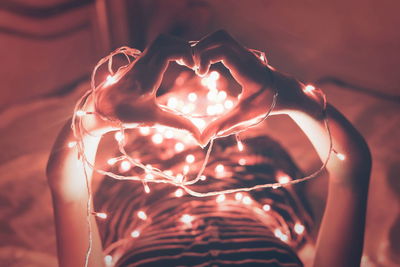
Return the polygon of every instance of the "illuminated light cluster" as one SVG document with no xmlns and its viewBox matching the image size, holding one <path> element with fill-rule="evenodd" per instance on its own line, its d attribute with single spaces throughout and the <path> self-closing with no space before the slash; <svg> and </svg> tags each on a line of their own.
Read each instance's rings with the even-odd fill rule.
<svg viewBox="0 0 400 267">
<path fill-rule="evenodd" d="M 271 210 L 271 206 L 268 204 L 264 204 L 262 208 L 263 208 L 263 210 L 267 212 Z"/>
<path fill-rule="evenodd" d="M 139 211 L 137 214 L 138 218 L 140 218 L 142 220 L 147 220 L 147 214 L 143 211 Z"/>
<path fill-rule="evenodd" d="M 183 196 L 184 191 L 180 188 L 175 191 L 175 196 L 179 198 Z"/>
<path fill-rule="evenodd" d="M 315 87 L 313 85 L 309 84 L 304 87 L 304 92 L 309 93 L 313 92 L 315 89 Z"/>
<path fill-rule="evenodd" d="M 178 106 L 178 100 L 174 97 L 170 97 L 167 102 L 167 106 L 173 109 L 176 109 Z"/>
<path fill-rule="evenodd" d="M 135 230 L 133 231 L 132 231 L 130 235 L 131 235 L 132 238 L 138 238 L 140 235 L 140 231 L 136 230 Z"/>
<path fill-rule="evenodd" d="M 201 175 L 200 178 L 200 180 L 205 181 L 206 180 L 206 176 L 205 175 Z"/>
<path fill-rule="evenodd" d="M 182 214 L 181 220 L 180 218 L 181 222 L 182 222 L 186 224 L 191 224 L 194 219 L 193 216 L 192 216 L 188 214 L 184 214 L 183 216 Z"/>
<path fill-rule="evenodd" d="M 216 201 L 217 203 L 221 203 L 225 201 L 226 198 L 224 194 L 221 194 L 217 196 Z"/>
<path fill-rule="evenodd" d="M 296 223 L 294 227 L 294 231 L 298 234 L 300 235 L 301 233 L 302 235 L 305 229 L 304 225 L 300 224 L 301 223 Z"/>
<path fill-rule="evenodd" d="M 130 170 L 132 166 L 130 162 L 127 160 L 125 160 L 121 162 L 120 167 L 120 171 L 122 172 L 126 172 Z"/>
<path fill-rule="evenodd" d="M 194 118 L 192 121 L 197 128 L 201 129 L 201 130 L 205 128 L 206 124 L 206 123 L 203 119 L 199 118 Z"/>
<path fill-rule="evenodd" d="M 95 215 L 96 216 L 99 218 L 103 219 L 107 219 L 107 217 L 108 217 L 106 213 L 98 212 L 96 212 Z"/>
<path fill-rule="evenodd" d="M 68 147 L 70 148 L 74 148 L 72 147 L 76 146 L 77 142 L 76 141 L 72 141 L 68 143 Z"/>
<path fill-rule="evenodd" d="M 285 242 L 289 241 L 288 240 L 288 236 L 283 233 L 280 229 L 275 229 L 274 231 L 274 235 L 282 241 Z"/>
<path fill-rule="evenodd" d="M 104 86 L 108 86 L 116 83 L 117 81 L 117 80 L 114 76 L 108 75 L 106 79 L 106 83 L 105 81 Z"/>
<path fill-rule="evenodd" d="M 164 134 L 164 136 L 166 139 L 170 139 L 174 137 L 174 134 L 172 130 L 166 130 Z"/>
</svg>

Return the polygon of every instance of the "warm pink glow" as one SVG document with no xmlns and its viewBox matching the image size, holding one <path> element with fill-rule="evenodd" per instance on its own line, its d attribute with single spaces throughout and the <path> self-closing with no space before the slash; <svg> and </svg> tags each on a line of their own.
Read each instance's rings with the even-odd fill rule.
<svg viewBox="0 0 400 267">
<path fill-rule="evenodd" d="M 315 87 L 313 85 L 309 84 L 305 86 L 304 91 L 304 92 L 309 93 L 315 90 Z"/>
<path fill-rule="evenodd" d="M 243 194 L 239 192 L 235 194 L 235 199 L 238 201 L 242 200 L 243 196 Z"/>
<path fill-rule="evenodd" d="M 227 109 L 231 109 L 232 108 L 234 104 L 233 101 L 229 100 L 226 100 L 224 103 L 224 107 Z"/>
<path fill-rule="evenodd" d="M 220 173 L 224 172 L 224 165 L 220 164 L 219 164 L 215 167 L 215 171 L 218 173 Z"/>
<path fill-rule="evenodd" d="M 182 152 L 183 151 L 185 147 L 183 146 L 185 145 L 179 142 L 175 144 L 175 151 L 178 152 Z"/>
<path fill-rule="evenodd" d="M 195 102 L 197 99 L 197 94 L 193 92 L 191 93 L 189 93 L 188 96 L 188 100 L 191 102 Z"/>
<path fill-rule="evenodd" d="M 152 136 L 152 140 L 154 144 L 160 144 L 162 143 L 164 138 L 163 137 L 160 133 L 157 133 Z"/>
<path fill-rule="evenodd" d="M 77 143 L 76 141 L 72 141 L 68 143 L 68 147 L 70 148 L 74 147 Z"/>
<path fill-rule="evenodd" d="M 142 135 L 146 136 L 150 134 L 150 128 L 148 127 L 140 127 L 139 131 Z"/>
<path fill-rule="evenodd" d="M 290 182 L 291 178 L 289 176 L 285 175 L 282 175 L 277 178 L 277 179 L 280 184 L 286 184 Z"/>
<path fill-rule="evenodd" d="M 76 116 L 80 117 L 86 115 L 86 112 L 82 110 L 77 110 L 75 114 L 76 114 Z"/>
<path fill-rule="evenodd" d="M 243 143 L 239 140 L 237 142 L 237 146 L 239 151 L 243 151 L 244 149 Z"/>
<path fill-rule="evenodd" d="M 108 86 L 116 83 L 117 81 L 117 80 L 114 76 L 108 75 L 106 79 L 106 83 L 105 81 L 104 86 Z"/>
<path fill-rule="evenodd" d="M 242 200 L 244 204 L 249 205 L 252 203 L 252 199 L 248 196 L 243 197 L 243 200 Z"/>
</svg>

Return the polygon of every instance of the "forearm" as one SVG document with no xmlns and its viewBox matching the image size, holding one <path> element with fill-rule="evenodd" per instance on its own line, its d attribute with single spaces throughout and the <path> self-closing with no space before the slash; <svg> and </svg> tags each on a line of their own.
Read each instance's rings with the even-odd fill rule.
<svg viewBox="0 0 400 267">
<path fill-rule="evenodd" d="M 315 266 L 359 266 L 362 251 L 369 179 L 371 166 L 371 159 L 368 147 L 361 135 L 333 106 L 327 105 L 326 116 L 331 133 L 333 148 L 345 157 L 344 161 L 332 153 L 326 168 L 329 174 L 329 192 L 326 207 L 317 242 Z M 289 115 L 303 131 L 310 141 L 323 163 L 326 159 L 329 152 L 330 140 L 321 111 L 321 105 L 316 100 L 316 92 L 311 92 L 304 102 L 295 110 L 288 112 Z M 299 82 L 296 86 L 303 87 Z"/>
<path fill-rule="evenodd" d="M 82 164 L 78 159 L 78 152 L 76 146 L 70 147 L 67 145 L 75 140 L 70 126 L 70 122 L 67 122 L 56 141 L 49 160 L 47 171 L 48 178 L 52 194 L 58 255 L 60 266 L 84 266 L 86 253 L 89 245 L 89 229 L 88 218 L 90 219 L 92 242 L 92 249 L 89 260 L 89 266 L 103 266 L 103 260 L 101 244 L 96 222 L 93 215 L 88 213 L 88 201 L 87 178 L 89 182 L 93 171 L 89 167 L 83 168 Z M 93 163 L 95 158 L 97 147 L 101 138 L 86 136 L 83 140 L 85 150 L 85 154 L 89 162 Z"/>
</svg>

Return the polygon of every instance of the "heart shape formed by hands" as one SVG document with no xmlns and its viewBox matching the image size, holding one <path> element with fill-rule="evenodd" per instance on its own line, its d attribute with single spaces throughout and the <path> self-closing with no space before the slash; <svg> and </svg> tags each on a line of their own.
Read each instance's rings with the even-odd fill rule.
<svg viewBox="0 0 400 267">
<path fill-rule="evenodd" d="M 229 135 L 241 131 L 263 119 L 269 112 L 273 97 L 273 92 L 267 88 L 270 83 L 269 69 L 254 53 L 238 44 L 230 35 L 223 31 L 219 31 L 204 38 L 191 46 L 186 42 L 177 38 L 162 35 L 153 42 L 136 61 L 128 65 L 116 83 L 103 87 L 98 94 L 96 110 L 107 119 L 116 119 L 124 123 L 136 123 L 143 126 L 157 124 L 189 131 L 203 148 L 211 139 Z M 235 106 L 229 111 L 216 118 L 202 131 L 196 125 L 190 117 L 179 114 L 159 105 L 156 100 L 156 95 L 168 65 L 172 60 L 195 71 L 198 75 L 203 76 L 207 74 L 211 64 L 221 62 L 230 72 L 233 77 L 242 87 L 242 91 Z"/>
</svg>

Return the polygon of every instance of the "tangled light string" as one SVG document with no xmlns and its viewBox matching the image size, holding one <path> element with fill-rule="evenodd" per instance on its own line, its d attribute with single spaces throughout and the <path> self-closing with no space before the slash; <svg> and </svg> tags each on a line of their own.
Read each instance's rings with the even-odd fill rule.
<svg viewBox="0 0 400 267">
<path fill-rule="evenodd" d="M 126 47 L 121 47 L 99 61 L 95 67 L 91 76 L 91 88 L 80 98 L 75 107 L 71 126 L 76 140 L 74 143 L 78 150 L 79 158 L 83 165 L 88 193 L 89 195 L 87 207 L 88 213 L 89 239 L 89 245 L 85 261 L 85 266 L 87 266 L 92 246 L 92 237 L 90 221 L 90 214 L 92 214 L 90 203 L 92 197 L 92 193 L 90 187 L 86 167 L 88 167 L 101 174 L 119 180 L 129 180 L 142 182 L 145 192 L 149 194 L 150 190 L 148 183 L 164 183 L 173 185 L 181 188 L 187 193 L 196 197 L 200 197 L 219 196 L 244 191 L 250 191 L 262 188 L 271 188 L 275 189 L 281 187 L 296 184 L 317 177 L 325 168 L 333 151 L 340 160 L 346 159 L 344 155 L 337 152 L 333 149 L 332 137 L 326 113 L 327 102 L 325 94 L 320 90 L 311 85 L 304 86 L 304 92 L 310 94 L 317 92 L 322 101 L 323 112 L 324 116 L 324 123 L 329 139 L 329 150 L 326 158 L 319 169 L 307 176 L 293 180 L 283 181 L 272 183 L 261 184 L 249 187 L 243 187 L 202 193 L 191 189 L 190 186 L 195 184 L 201 180 L 212 150 L 215 139 L 225 137 L 231 135 L 236 135 L 238 150 L 243 151 L 243 144 L 239 137 L 240 133 L 260 124 L 268 117 L 275 107 L 278 95 L 277 91 L 274 93 L 271 105 L 267 112 L 263 115 L 249 121 L 243 122 L 241 130 L 232 131 L 231 129 L 219 133 L 211 138 L 204 160 L 195 178 L 189 180 L 187 176 L 176 176 L 149 165 L 144 164 L 128 155 L 125 149 L 125 125 L 120 121 L 116 121 L 104 117 L 96 111 L 97 103 L 97 94 L 99 90 L 116 83 L 134 66 L 134 61 L 142 54 L 139 50 Z M 140 177 L 120 175 L 112 172 L 96 168 L 86 157 L 83 137 L 88 133 L 83 125 L 83 118 L 86 116 L 98 116 L 111 123 L 119 125 L 118 151 L 123 155 L 113 159 L 116 162 L 126 160 L 132 165 L 138 167 L 151 176 Z M 183 116 L 187 118 L 195 119 L 214 116 L 196 115 L 189 115 L 165 105 L 158 104 L 161 108 L 178 116 Z M 109 76 L 96 86 L 96 72 L 103 64 L 107 64 Z M 115 72 L 113 68 L 113 57 L 117 55 L 122 55 L 126 58 L 128 63 L 119 67 Z M 269 66 L 264 53 L 256 50 L 251 50 L 268 68 Z M 93 97 L 95 104 L 95 110 L 88 110 L 88 97 Z M 140 128 L 144 126 L 137 124 L 133 126 L 131 124 L 128 128 Z M 93 212 L 99 217 L 106 218 L 106 214 Z"/>
</svg>

